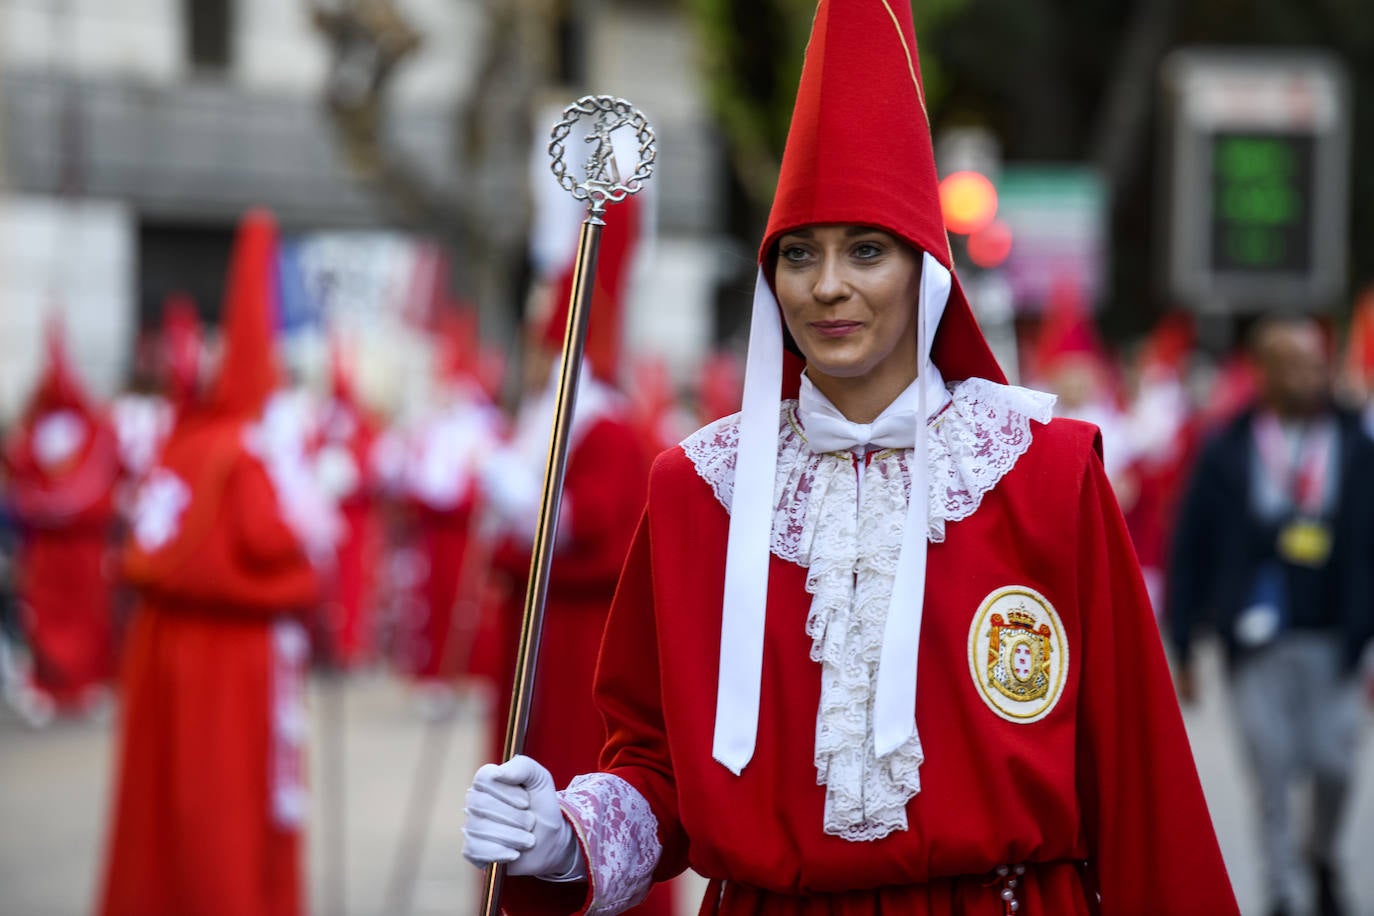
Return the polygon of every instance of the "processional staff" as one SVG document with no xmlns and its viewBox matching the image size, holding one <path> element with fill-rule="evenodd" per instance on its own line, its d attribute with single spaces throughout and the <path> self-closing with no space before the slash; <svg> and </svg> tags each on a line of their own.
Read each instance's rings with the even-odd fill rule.
<svg viewBox="0 0 1374 916">
<path fill-rule="evenodd" d="M 502 759 L 509 760 L 523 751 L 527 730 L 570 436 L 595 275 L 598 250 L 607 206 L 639 192 L 653 171 L 656 155 L 655 136 L 644 115 L 625 100 L 609 96 L 585 96 L 566 108 L 561 119 L 554 125 L 549 149 L 554 177 L 576 200 L 588 202 L 588 213 L 581 226 L 555 402 L 554 424 L 547 455 L 540 508 L 525 599 L 510 712 Z M 569 171 L 565 158 L 574 127 L 585 118 L 590 120 L 586 142 L 592 146 L 580 183 Z M 633 132 L 638 145 L 637 163 L 629 178 L 622 180 L 612 144 L 612 135 L 622 128 Z M 487 870 L 482 916 L 498 914 L 504 867 L 494 862 Z"/>
</svg>

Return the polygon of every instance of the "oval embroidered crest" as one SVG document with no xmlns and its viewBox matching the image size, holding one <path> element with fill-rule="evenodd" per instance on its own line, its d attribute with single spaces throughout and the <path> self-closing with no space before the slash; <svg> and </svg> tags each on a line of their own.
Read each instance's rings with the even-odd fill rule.
<svg viewBox="0 0 1374 916">
<path fill-rule="evenodd" d="M 1026 586 L 1012 585 L 995 590 L 982 601 L 974 617 L 969 634 L 968 653 L 971 675 L 981 697 L 996 714 L 1008 721 L 1025 724 L 1036 722 L 1052 711 L 1063 691 L 1069 664 L 1069 649 L 1062 622 L 1053 607 L 1042 594 Z"/>
</svg>

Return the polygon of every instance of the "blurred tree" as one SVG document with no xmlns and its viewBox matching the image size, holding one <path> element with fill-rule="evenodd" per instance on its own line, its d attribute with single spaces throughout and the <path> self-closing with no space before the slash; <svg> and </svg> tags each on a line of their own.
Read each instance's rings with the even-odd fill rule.
<svg viewBox="0 0 1374 916">
<path fill-rule="evenodd" d="M 484 315 L 497 317 L 508 328 L 519 307 L 519 278 L 524 271 L 529 205 L 522 182 L 531 139 L 531 116 L 538 92 L 547 85 L 558 55 L 552 53 L 561 0 L 478 0 L 470 5 L 484 16 L 482 33 L 471 42 L 475 76 L 455 108 L 453 175 L 478 176 L 478 180 L 444 181 L 421 170 L 385 127 L 393 105 L 389 93 L 394 77 L 422 44 L 423 36 L 409 21 L 394 0 L 305 0 L 316 26 L 329 45 L 330 65 L 323 96 L 336 134 L 354 173 L 396 207 L 402 219 L 444 240 L 453 257 L 457 283 L 480 307 Z"/>
<path fill-rule="evenodd" d="M 802 62 L 801 49 L 809 36 L 814 0 L 763 0 L 745 5 L 726 0 L 686 0 L 699 33 L 702 69 L 711 106 L 727 138 L 731 167 L 752 208 L 766 210 L 773 194 Z"/>
<path fill-rule="evenodd" d="M 332 53 L 325 89 L 326 101 L 352 167 L 367 178 L 376 177 L 390 162 L 387 152 L 383 149 L 379 129 L 380 116 L 386 89 L 397 65 L 421 46 L 421 37 L 390 2 L 365 3 L 335 8 L 315 6 L 312 11 L 315 25 L 327 38 Z"/>
</svg>

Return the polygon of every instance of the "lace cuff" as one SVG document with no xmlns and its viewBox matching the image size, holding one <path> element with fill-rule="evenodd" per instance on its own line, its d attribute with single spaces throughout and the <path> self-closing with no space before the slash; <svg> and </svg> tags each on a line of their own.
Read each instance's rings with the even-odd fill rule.
<svg viewBox="0 0 1374 916">
<path fill-rule="evenodd" d="M 591 902 L 585 912 L 590 916 L 614 916 L 636 905 L 646 897 L 653 883 L 653 874 L 662 854 L 656 817 L 644 797 L 622 778 L 605 773 L 577 776 L 559 795 L 561 808 L 574 829 L 585 856 L 587 873 L 592 887 Z"/>
</svg>

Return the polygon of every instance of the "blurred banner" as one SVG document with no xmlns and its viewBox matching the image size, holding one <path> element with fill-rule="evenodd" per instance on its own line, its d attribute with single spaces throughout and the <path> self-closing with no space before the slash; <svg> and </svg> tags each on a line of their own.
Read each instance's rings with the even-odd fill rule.
<svg viewBox="0 0 1374 916">
<path fill-rule="evenodd" d="M 1004 165 L 998 184 L 998 217 L 1010 230 L 1010 249 L 1002 265 L 1017 312 L 1042 310 L 1053 288 L 1068 284 L 1080 291 L 1089 308 L 1095 308 L 1106 285 L 1109 255 L 1107 190 L 1098 173 L 1090 167 L 1075 165 Z"/>
<path fill-rule="evenodd" d="M 328 369 L 329 340 L 341 341 L 352 355 L 359 393 L 371 407 L 390 413 L 420 410 L 431 398 L 431 368 L 435 358 L 432 335 L 439 313 L 451 304 L 448 261 L 440 247 L 428 238 L 389 231 L 322 231 L 300 233 L 284 238 L 280 251 L 281 325 L 288 362 L 301 378 L 321 388 Z"/>
<path fill-rule="evenodd" d="M 397 322 L 419 328 L 431 324 L 437 304 L 447 288 L 447 269 L 437 244 L 394 232 L 314 232 L 288 237 L 281 246 L 281 292 L 282 324 L 287 333 L 339 324 L 358 332 Z"/>
</svg>

